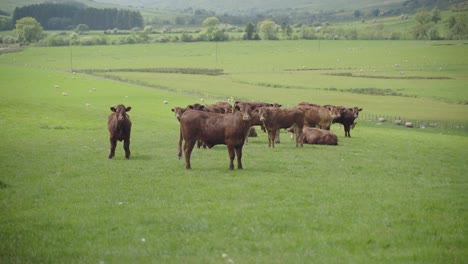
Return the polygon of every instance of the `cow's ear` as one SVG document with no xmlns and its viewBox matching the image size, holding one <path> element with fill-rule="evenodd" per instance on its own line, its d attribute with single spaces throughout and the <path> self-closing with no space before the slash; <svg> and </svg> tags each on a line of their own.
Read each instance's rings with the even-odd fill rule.
<svg viewBox="0 0 468 264">
<path fill-rule="evenodd" d="M 112 112 L 116 112 L 116 111 L 115 107 L 110 107 L 110 109 Z"/>
<path fill-rule="evenodd" d="M 237 105 L 235 105 L 234 110 L 236 111 L 240 111 L 240 107 Z"/>
<path fill-rule="evenodd" d="M 132 109 L 132 108 L 133 107 L 128 107 L 125 109 L 127 113 L 128 112 Z"/>
<path fill-rule="evenodd" d="M 193 105 L 188 105 L 187 108 L 189 109 L 193 109 L 194 108 Z"/>
<path fill-rule="evenodd" d="M 173 108 L 170 110 L 173 112 L 175 112 L 175 109 Z"/>
<path fill-rule="evenodd" d="M 359 107 L 358 111 L 362 111 L 364 109 L 360 108 Z"/>
<path fill-rule="evenodd" d="M 205 106 L 203 105 L 202 105 L 199 107 L 201 111 L 204 111 L 205 110 Z"/>
</svg>

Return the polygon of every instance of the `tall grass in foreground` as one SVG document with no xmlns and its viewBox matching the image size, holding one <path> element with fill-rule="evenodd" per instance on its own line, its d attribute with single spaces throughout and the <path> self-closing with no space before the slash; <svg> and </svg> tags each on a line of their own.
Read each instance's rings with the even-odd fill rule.
<svg viewBox="0 0 468 264">
<path fill-rule="evenodd" d="M 48 65 L 46 69 L 1 65 L 0 90 L 3 101 L 0 107 L 2 150 L 0 154 L 0 263 L 44 262 L 75 263 L 155 263 L 227 263 L 313 263 L 348 262 L 371 263 L 462 263 L 468 258 L 466 237 L 467 201 L 468 138 L 464 135 L 442 135 L 411 130 L 379 128 L 359 121 L 350 138 L 344 138 L 342 128 L 334 125 L 332 129 L 339 137 L 339 145 L 335 147 L 308 145 L 297 149 L 285 133 L 281 134 L 282 142 L 274 149 L 268 149 L 266 136 L 263 132 L 244 147 L 244 170 L 228 171 L 228 155 L 225 146 L 217 146 L 209 150 L 194 150 L 191 171 L 185 170 L 183 161 L 177 159 L 178 123 L 169 108 L 196 102 L 199 98 L 77 74 L 68 73 L 42 55 L 37 54 L 32 64 L 41 61 Z M 106 124 L 109 107 L 119 102 L 133 107 L 130 113 L 133 125 L 130 161 L 125 159 L 120 142 L 114 160 L 107 159 L 109 145 Z M 269 99 L 280 102 L 286 98 L 283 93 L 271 93 Z M 19 60 L 26 60 L 25 54 L 17 54 Z M 177 87 L 184 83 L 174 82 Z"/>
</svg>

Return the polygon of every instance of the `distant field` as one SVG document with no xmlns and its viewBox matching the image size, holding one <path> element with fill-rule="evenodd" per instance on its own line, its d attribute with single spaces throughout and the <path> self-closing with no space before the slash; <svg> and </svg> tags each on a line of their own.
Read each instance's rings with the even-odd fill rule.
<svg viewBox="0 0 468 264">
<path fill-rule="evenodd" d="M 219 43 L 174 43 L 143 45 L 41 48 L 29 48 L 17 53 L 8 53 L 0 55 L 0 118 L 2 145 L 0 156 L 0 263 L 347 263 L 463 263 L 468 257 L 466 249 L 468 134 L 465 128 L 405 128 L 365 120 L 383 115 L 461 124 L 468 123 L 468 95 L 466 90 L 468 46 L 462 42 L 348 41 L 260 41 Z M 280 142 L 275 149 L 268 149 L 266 133 L 261 132 L 244 147 L 244 170 L 229 171 L 226 146 L 216 146 L 209 150 L 195 149 L 192 158 L 193 170 L 188 171 L 176 155 L 180 127 L 170 108 L 198 102 L 210 103 L 229 98 L 278 102 L 288 107 L 302 101 L 364 107 L 350 138 L 345 138 L 342 126 L 332 125 L 340 144 L 334 147 L 309 145 L 297 149 L 284 131 Z M 129 113 L 133 123 L 130 161 L 124 159 L 122 143 L 118 143 L 115 160 L 107 160 L 109 145 L 106 124 L 109 107 L 119 103 L 133 107 Z M 387 89 L 400 94 L 394 95 L 370 95 Z M 217 75 L 205 75 L 204 72 L 223 72 Z M 350 89 L 363 89 L 364 95 Z"/>
</svg>

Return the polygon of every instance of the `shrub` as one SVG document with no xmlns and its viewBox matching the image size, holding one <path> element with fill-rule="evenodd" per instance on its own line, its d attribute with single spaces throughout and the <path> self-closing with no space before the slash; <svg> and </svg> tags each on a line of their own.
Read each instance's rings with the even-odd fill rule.
<svg viewBox="0 0 468 264">
<path fill-rule="evenodd" d="M 45 46 L 67 46 L 69 45 L 69 41 L 67 37 L 59 36 L 49 36 L 42 40 L 41 39 L 40 45 Z"/>
</svg>

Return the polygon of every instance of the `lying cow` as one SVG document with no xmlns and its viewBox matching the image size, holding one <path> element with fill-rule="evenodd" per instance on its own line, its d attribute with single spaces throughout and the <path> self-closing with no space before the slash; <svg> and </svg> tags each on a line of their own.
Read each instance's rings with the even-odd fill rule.
<svg viewBox="0 0 468 264">
<path fill-rule="evenodd" d="M 296 147 L 300 145 L 301 146 L 303 145 L 300 139 L 301 138 L 302 130 L 304 123 L 304 112 L 297 108 L 284 109 L 277 107 L 262 107 L 258 109 L 260 118 L 268 132 L 269 140 L 269 147 L 275 147 L 275 138 L 278 130 L 282 128 L 288 128 L 294 126 L 297 128 L 296 133 Z"/>
<path fill-rule="evenodd" d="M 187 111 L 181 116 L 180 123 L 180 138 L 178 146 L 178 157 L 181 158 L 182 154 L 182 141 L 186 140 L 183 147 L 184 151 L 186 169 L 191 169 L 190 159 L 192 151 L 197 140 L 201 140 L 210 148 L 221 143 L 227 145 L 230 160 L 229 169 L 233 171 L 234 167 L 233 162 L 237 154 L 237 168 L 242 170 L 242 150 L 246 137 L 251 126 L 251 117 L 252 111 L 250 105 L 240 103 L 236 105 L 236 112 L 228 114 L 223 114 L 199 111 Z"/>
<path fill-rule="evenodd" d="M 130 118 L 127 113 L 131 110 L 131 107 L 126 107 L 121 104 L 114 107 L 110 107 L 110 109 L 113 113 L 110 114 L 108 118 L 108 129 L 110 133 L 110 153 L 108 157 L 111 160 L 115 155 L 115 149 L 117 144 L 117 140 L 120 141 L 124 141 L 125 158 L 130 159 L 130 141 L 131 123 Z"/>
<path fill-rule="evenodd" d="M 338 139 L 336 135 L 332 132 L 328 130 L 326 130 L 304 126 L 302 132 L 302 137 L 303 143 L 309 144 L 330 145 L 338 145 Z M 292 127 L 287 129 L 287 131 L 292 133 L 294 132 Z"/>
</svg>

